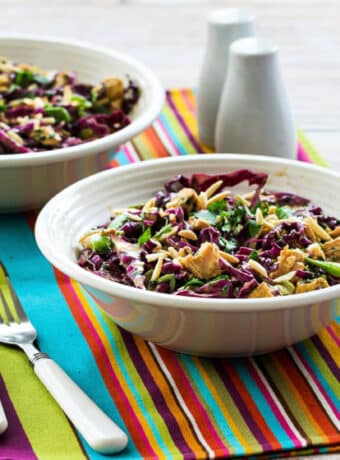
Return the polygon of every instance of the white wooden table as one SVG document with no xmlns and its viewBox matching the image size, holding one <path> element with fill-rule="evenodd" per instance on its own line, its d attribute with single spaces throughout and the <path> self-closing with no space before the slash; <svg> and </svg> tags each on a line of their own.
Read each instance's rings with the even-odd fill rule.
<svg viewBox="0 0 340 460">
<path fill-rule="evenodd" d="M 34 0 L 0 0 L 0 33 L 20 33 L 41 34 L 80 39 L 114 48 L 127 52 L 153 69 L 165 87 L 192 87 L 196 85 L 206 36 L 206 16 L 213 7 L 244 6 L 254 9 L 257 19 L 257 33 L 275 40 L 281 50 L 281 61 L 287 86 L 293 105 L 297 123 L 306 133 L 312 142 L 334 168 L 340 170 L 340 0 L 247 0 L 130 0 Z M 304 457 L 308 460 L 324 459 L 331 460 L 340 459 L 340 454 Z"/>
</svg>

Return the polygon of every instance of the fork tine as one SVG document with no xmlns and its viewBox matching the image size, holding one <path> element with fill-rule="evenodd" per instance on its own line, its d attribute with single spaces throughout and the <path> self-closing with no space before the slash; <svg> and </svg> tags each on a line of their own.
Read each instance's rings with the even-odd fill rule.
<svg viewBox="0 0 340 460">
<path fill-rule="evenodd" d="M 0 266 L 3 270 L 10 293 L 19 321 L 26 321 L 27 317 L 22 307 L 19 299 L 10 280 L 8 273 L 4 265 L 0 259 Z M 8 310 L 9 310 L 8 303 L 9 302 L 6 302 Z M 4 298 L 3 294 L 2 297 Z"/>
<path fill-rule="evenodd" d="M 1 289 L 0 290 L 0 299 L 2 303 L 5 312 L 7 323 L 15 321 L 14 317 L 13 316 L 10 311 L 7 301 Z M 0 318 L 1 320 L 1 316 Z"/>
<path fill-rule="evenodd" d="M 9 278 L 7 277 L 8 286 L 10 291 L 11 295 L 15 308 L 17 314 L 20 321 L 20 322 L 28 320 L 27 319 L 27 317 L 24 311 L 20 301 L 11 283 Z"/>
</svg>

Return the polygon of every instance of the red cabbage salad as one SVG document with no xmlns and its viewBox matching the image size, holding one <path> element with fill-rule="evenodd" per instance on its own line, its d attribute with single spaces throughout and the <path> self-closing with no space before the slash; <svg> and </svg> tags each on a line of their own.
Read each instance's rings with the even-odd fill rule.
<svg viewBox="0 0 340 460">
<path fill-rule="evenodd" d="M 79 265 L 101 277 L 141 289 L 182 296 L 206 298 L 259 298 L 290 295 L 321 289 L 340 283 L 340 222 L 338 218 L 325 215 L 321 208 L 310 203 L 308 199 L 291 193 L 273 192 L 264 189 L 268 175 L 241 169 L 230 173 L 217 175 L 195 174 L 190 177 L 178 176 L 165 183 L 164 187 L 145 203 L 114 211 L 109 221 L 85 234 L 80 240 Z M 256 186 L 244 194 L 232 193 L 230 188 L 244 181 Z"/>
<path fill-rule="evenodd" d="M 0 154 L 37 152 L 72 146 L 100 138 L 113 133 L 125 127 L 130 123 L 129 114 L 137 104 L 140 96 L 140 89 L 136 83 L 129 78 L 126 84 L 121 79 L 114 76 L 109 76 L 96 85 L 86 84 L 78 81 L 75 73 L 71 72 L 51 71 L 46 71 L 35 66 L 15 63 L 0 56 Z"/>
</svg>

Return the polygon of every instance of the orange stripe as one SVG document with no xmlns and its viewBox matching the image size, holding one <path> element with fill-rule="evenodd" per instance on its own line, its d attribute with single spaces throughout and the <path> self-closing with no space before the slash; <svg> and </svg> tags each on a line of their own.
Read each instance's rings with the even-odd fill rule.
<svg viewBox="0 0 340 460">
<path fill-rule="evenodd" d="M 252 448 L 246 437 L 242 436 L 242 434 L 237 425 L 234 421 L 232 415 L 229 411 L 225 401 L 223 401 L 218 393 L 214 384 L 211 380 L 209 374 L 205 370 L 201 363 L 200 359 L 196 357 L 193 357 L 196 367 L 198 368 L 203 380 L 209 389 L 214 398 L 220 407 L 222 413 L 229 425 L 235 436 L 244 448 L 246 454 L 250 453 L 252 452 Z"/>
<path fill-rule="evenodd" d="M 283 378 L 306 415 L 306 417 L 319 435 L 324 438 L 326 442 L 330 442 L 333 436 L 338 436 L 338 434 L 334 427 L 322 409 L 318 400 L 314 395 L 311 389 L 302 376 L 286 351 L 278 351 L 275 356 L 276 357 L 275 361 Z M 330 435 L 328 437 L 326 433 Z"/>
<path fill-rule="evenodd" d="M 202 412 L 198 409 L 198 405 L 192 397 L 194 390 L 190 385 L 190 388 L 183 384 L 178 386 L 178 388 L 184 401 L 195 420 L 203 436 L 213 450 L 217 452 L 223 448 L 223 442 L 218 433 L 219 432 L 212 433 L 210 428 L 204 417 L 202 417 Z M 169 370 L 175 381 L 180 382 L 182 381 L 182 376 L 179 372 L 178 368 L 180 365 L 175 357 L 174 353 L 160 347 L 157 350 L 162 359 Z M 209 414 L 205 411 L 204 411 L 207 417 L 209 418 Z M 209 420 L 209 421 L 213 428 L 213 423 Z M 217 443 L 217 438 L 219 439 L 219 443 Z M 227 450 L 227 446 L 225 446 L 225 450 Z M 181 369 L 183 373 L 185 372 Z"/>
<path fill-rule="evenodd" d="M 152 153 L 152 155 L 156 158 L 168 157 L 170 155 L 169 154 L 164 145 L 159 138 L 153 127 L 151 126 L 143 132 L 141 136 L 142 136 L 143 140 L 147 145 Z"/>
<path fill-rule="evenodd" d="M 224 368 L 226 369 L 228 377 L 231 379 L 234 385 L 241 396 L 252 418 L 256 423 L 259 429 L 270 445 L 274 449 L 281 449 L 282 447 L 280 443 L 277 439 L 273 434 L 268 425 L 266 421 L 258 409 L 254 401 L 234 368 L 229 361 L 225 360 L 224 364 Z"/>
<path fill-rule="evenodd" d="M 125 403 L 119 396 L 117 389 L 112 380 L 112 375 L 102 359 L 101 353 L 93 336 L 89 333 L 88 326 L 86 319 L 80 314 L 77 303 L 73 297 L 67 285 L 68 279 L 61 273 L 55 269 L 55 274 L 57 282 L 83 335 L 86 339 L 93 354 L 96 363 L 108 390 L 118 409 L 132 439 L 142 456 L 146 456 L 152 455 L 152 448 L 150 453 L 150 451 L 141 438 L 132 419 L 127 416 Z M 128 393 L 125 390 L 124 393 Z"/>
<path fill-rule="evenodd" d="M 167 380 L 165 378 L 163 374 L 154 360 L 151 353 L 144 340 L 138 337 L 134 337 L 134 340 L 139 351 L 148 368 L 148 370 L 152 376 L 163 396 L 167 404 L 169 410 L 171 411 L 180 427 L 183 437 L 194 453 L 201 451 L 201 446 L 197 441 L 194 435 L 193 435 L 187 419 L 184 415 L 176 400 Z"/>
</svg>

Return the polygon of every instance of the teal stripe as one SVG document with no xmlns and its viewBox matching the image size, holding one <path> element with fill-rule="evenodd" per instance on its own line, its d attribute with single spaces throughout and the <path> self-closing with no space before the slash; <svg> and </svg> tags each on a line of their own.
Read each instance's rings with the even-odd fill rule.
<svg viewBox="0 0 340 460">
<path fill-rule="evenodd" d="M 159 428 L 156 424 L 152 414 L 144 402 L 143 395 L 138 391 L 138 387 L 131 377 L 122 357 L 121 352 L 121 342 L 119 342 L 119 348 L 117 348 L 117 343 L 106 323 L 101 310 L 85 289 L 81 289 L 86 299 L 91 306 L 95 315 L 103 330 L 112 350 L 119 367 L 130 390 L 134 396 L 135 400 L 140 408 L 157 441 L 158 444 L 166 455 L 171 459 L 171 451 L 169 451 L 161 436 Z M 120 458 L 124 458 L 125 450 L 120 456 Z"/>
<path fill-rule="evenodd" d="M 70 376 L 122 429 L 126 428 L 103 381 L 91 352 L 69 309 L 68 305 L 59 289 L 55 279 L 53 269 L 40 253 L 35 243 L 31 230 L 23 216 L 14 214 L 12 215 L 1 216 L 0 235 L 1 240 L 0 251 L 0 256 L 9 273 L 15 289 L 28 315 L 38 331 L 39 345 L 43 351 L 49 354 Z M 94 460 L 99 460 L 105 457 L 95 452 L 84 442 L 85 451 Z M 136 452 L 130 439 L 129 446 L 129 452 Z"/>
<path fill-rule="evenodd" d="M 187 355 L 181 354 L 177 356 L 181 361 L 187 370 L 187 373 L 197 389 L 197 392 L 201 395 L 200 399 L 204 400 L 208 408 L 208 412 L 214 417 L 218 426 L 223 434 L 227 442 L 227 445 L 230 445 L 238 455 L 245 454 L 245 449 L 235 436 L 223 414 L 219 405 L 210 391 L 209 387 L 207 386 L 198 369 L 194 363 L 192 358 Z"/>
<path fill-rule="evenodd" d="M 339 395 L 334 391 L 335 389 L 330 385 L 321 372 L 316 363 L 311 356 L 308 351 L 303 341 L 302 341 L 295 345 L 295 346 L 299 351 L 307 362 L 321 384 L 324 390 L 327 394 L 331 400 L 335 407 L 339 407 Z M 332 371 L 329 371 L 335 378 L 337 377 L 332 374 Z M 326 365 L 328 364 L 324 361 Z"/>
<path fill-rule="evenodd" d="M 160 119 L 164 125 L 167 131 L 175 144 L 177 149 L 180 151 L 181 155 L 188 155 L 187 151 L 186 150 L 183 146 L 181 141 L 178 136 L 178 135 L 165 115 L 163 111 L 160 115 Z M 187 138 L 187 137 L 184 132 L 185 137 Z M 170 107 L 169 110 L 171 110 Z"/>
<path fill-rule="evenodd" d="M 243 360 L 237 360 L 233 360 L 233 365 L 241 380 L 245 386 L 252 399 L 256 403 L 257 408 L 265 420 L 269 428 L 283 448 L 292 448 L 292 440 L 283 428 L 279 422 L 263 394 L 247 368 Z"/>
<path fill-rule="evenodd" d="M 123 150 L 118 151 L 115 157 L 115 160 L 117 160 L 121 166 L 130 164 L 130 162 L 126 154 Z"/>
</svg>

